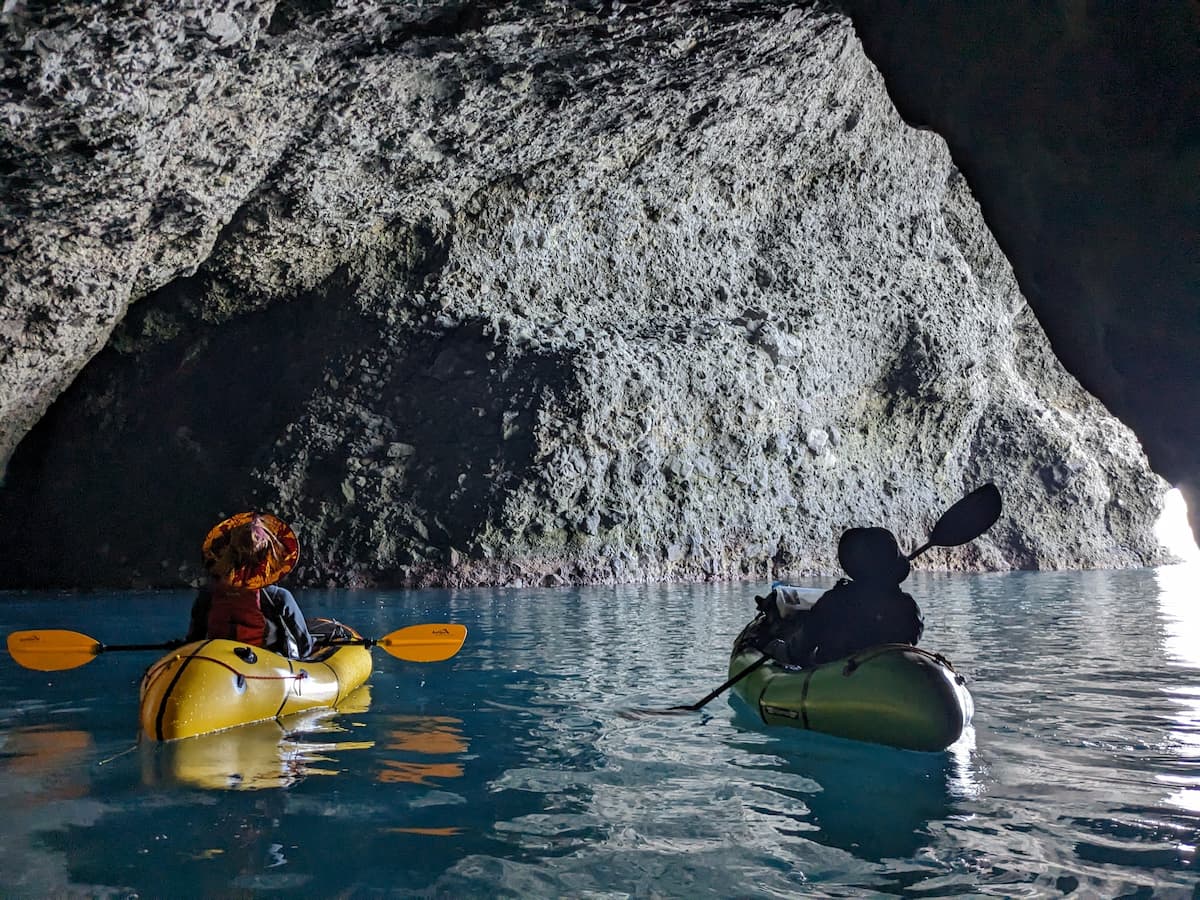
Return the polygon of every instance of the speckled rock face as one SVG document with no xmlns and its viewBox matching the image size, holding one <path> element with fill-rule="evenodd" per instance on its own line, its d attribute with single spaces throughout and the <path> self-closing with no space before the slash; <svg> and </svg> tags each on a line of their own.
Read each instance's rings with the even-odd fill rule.
<svg viewBox="0 0 1200 900">
<path fill-rule="evenodd" d="M 1059 359 L 1117 416 L 1138 434 L 1153 468 L 1184 492 L 1197 536 L 1200 532 L 1200 323 L 1196 301 L 1200 279 L 1200 119 L 1200 4 L 1167 2 L 1150 8 L 1128 3 L 1082 3 L 1075 0 L 1011 0 L 1005 3 L 913 3 L 906 0 L 841 0 L 851 10 L 866 51 L 883 73 L 897 106 L 909 121 L 921 122 L 946 138 Z"/>
<path fill-rule="evenodd" d="M 939 512 L 976 484 L 994 479 L 1006 497 L 1006 517 L 975 545 L 925 557 L 935 567 L 1123 566 L 1155 562 L 1161 553 L 1150 531 L 1164 492 L 1133 437 L 1059 367 L 940 137 L 903 125 L 846 19 L 826 11 L 761 3 L 659 5 L 642 12 L 617 4 L 422 4 L 379 11 L 369 4 L 225 4 L 173 15 L 155 6 L 64 10 L 59 24 L 23 19 L 24 43 L 9 39 L 7 70 L 39 101 L 6 105 L 6 140 L 17 147 L 23 181 L 11 202 L 23 226 L 6 231 L 2 423 L 10 446 L 100 347 L 105 346 L 13 456 L 0 501 L 0 538 L 15 551 L 0 569 L 3 584 L 172 584 L 195 576 L 199 538 L 218 517 L 255 504 L 289 519 L 305 544 L 294 582 L 310 584 L 514 584 L 776 576 L 835 569 L 836 536 L 848 525 L 885 524 L 910 548 L 922 542 Z"/>
</svg>

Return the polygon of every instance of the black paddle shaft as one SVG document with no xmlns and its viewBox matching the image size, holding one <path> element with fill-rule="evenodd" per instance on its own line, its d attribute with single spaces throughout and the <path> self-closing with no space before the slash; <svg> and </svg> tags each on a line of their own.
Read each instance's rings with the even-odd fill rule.
<svg viewBox="0 0 1200 900">
<path fill-rule="evenodd" d="M 165 649 L 174 649 L 182 646 L 184 642 L 179 640 L 174 640 L 169 642 L 149 644 L 134 644 L 114 645 L 100 644 L 97 652 L 132 651 L 139 651 Z"/>
<path fill-rule="evenodd" d="M 769 654 L 764 654 L 761 658 L 752 663 L 732 677 L 701 700 L 694 704 L 670 707 L 670 711 L 697 711 L 726 690 L 753 672 L 760 668 L 772 658 Z"/>
</svg>

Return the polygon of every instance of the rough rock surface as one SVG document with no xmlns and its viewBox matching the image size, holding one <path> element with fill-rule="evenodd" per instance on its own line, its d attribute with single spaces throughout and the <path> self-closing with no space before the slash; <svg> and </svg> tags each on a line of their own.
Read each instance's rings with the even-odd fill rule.
<svg viewBox="0 0 1200 900">
<path fill-rule="evenodd" d="M 995 479 L 1006 497 L 1006 515 L 987 537 L 959 551 L 929 553 L 926 564 L 948 567 L 1126 566 L 1161 559 L 1151 528 L 1164 492 L 1134 437 L 1059 366 L 941 138 L 903 124 L 847 19 L 825 8 L 768 4 L 412 4 L 381 12 L 371 3 L 192 3 L 175 7 L 133 3 L 22 14 L 7 39 L 4 137 L 8 151 L 0 416 L 10 446 L 101 345 L 105 347 L 14 454 L 0 500 L 1 584 L 171 584 L 194 576 L 198 538 L 218 517 L 253 503 L 291 520 L 306 548 L 294 582 L 313 584 L 543 583 L 732 577 L 834 570 L 836 537 L 847 525 L 883 523 L 915 547 L 941 510 L 976 483 Z"/>
</svg>

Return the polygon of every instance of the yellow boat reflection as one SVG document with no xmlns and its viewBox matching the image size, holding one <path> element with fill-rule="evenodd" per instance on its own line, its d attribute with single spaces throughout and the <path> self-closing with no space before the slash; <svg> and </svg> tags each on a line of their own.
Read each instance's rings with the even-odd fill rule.
<svg viewBox="0 0 1200 900">
<path fill-rule="evenodd" d="M 361 687 L 336 709 L 311 710 L 282 719 L 242 726 L 221 732 L 165 743 L 146 742 L 141 746 L 143 782 L 149 785 L 178 785 L 214 790 L 254 790 L 286 788 L 307 777 L 338 774 L 332 755 L 347 751 L 376 748 L 379 753 L 374 779 L 379 783 L 431 786 L 464 776 L 463 756 L 470 750 L 461 719 L 442 716 L 394 716 L 386 719 L 384 737 L 378 741 L 355 741 L 343 739 L 357 723 L 345 717 L 368 711 L 370 700 L 369 686 Z M 451 835 L 456 829 L 421 829 L 419 833 Z"/>
<path fill-rule="evenodd" d="M 149 785 L 173 784 L 216 790 L 256 790 L 288 787 L 309 776 L 338 774 L 338 769 L 322 767 L 334 760 L 327 754 L 373 748 L 374 741 L 314 740 L 312 736 L 346 734 L 348 729 L 340 721 L 345 715 L 366 712 L 370 703 L 369 686 L 363 686 L 352 693 L 335 709 L 311 710 L 281 719 L 246 725 L 220 732 L 162 744 L 144 743 L 142 761 L 143 782 Z"/>
</svg>

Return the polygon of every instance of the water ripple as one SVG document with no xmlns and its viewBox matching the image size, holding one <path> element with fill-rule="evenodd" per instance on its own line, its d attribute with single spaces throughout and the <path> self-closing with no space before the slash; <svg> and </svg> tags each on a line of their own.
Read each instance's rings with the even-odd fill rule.
<svg viewBox="0 0 1200 900">
<path fill-rule="evenodd" d="M 0 785 L 16 814 L 0 823 L 0 885 L 6 895 L 153 892 L 165 884 L 203 896 L 295 890 L 318 896 L 590 897 L 999 896 L 1194 896 L 1200 840 L 1200 621 L 1194 569 L 1133 572 L 1017 573 L 971 577 L 916 575 L 910 584 L 928 620 L 925 645 L 947 655 L 967 677 L 978 708 L 973 726 L 944 754 L 917 754 L 766 726 L 719 698 L 697 713 L 649 716 L 635 710 L 694 702 L 724 680 L 728 649 L 764 585 L 632 586 L 615 589 L 422 592 L 315 592 L 300 598 L 308 607 L 379 633 L 416 621 L 460 620 L 471 629 L 466 647 L 450 663 L 422 666 L 377 657 L 369 704 L 278 733 L 247 733 L 208 761 L 259 754 L 265 789 L 219 791 L 167 776 L 169 752 L 130 753 L 139 661 L 102 658 L 80 673 L 30 673 L 0 660 Z M 76 627 L 133 641 L 163 639 L 186 617 L 187 596 L 8 597 L 0 610 L 6 628 Z"/>
</svg>

